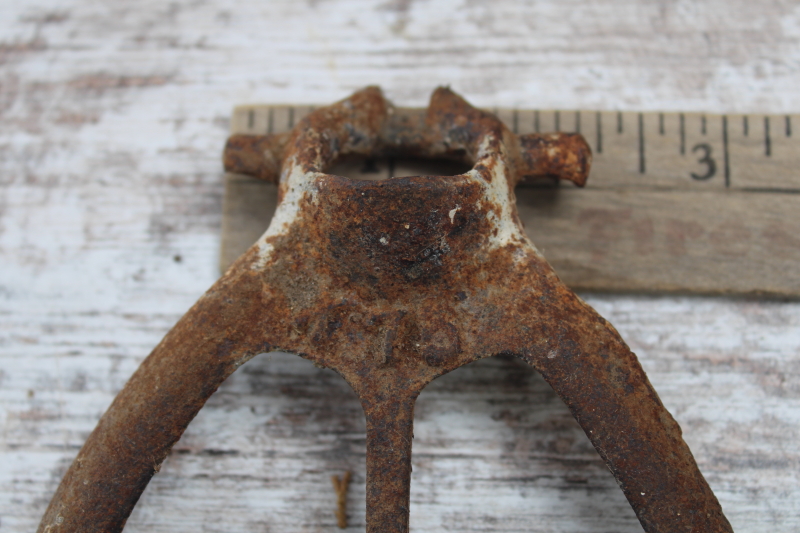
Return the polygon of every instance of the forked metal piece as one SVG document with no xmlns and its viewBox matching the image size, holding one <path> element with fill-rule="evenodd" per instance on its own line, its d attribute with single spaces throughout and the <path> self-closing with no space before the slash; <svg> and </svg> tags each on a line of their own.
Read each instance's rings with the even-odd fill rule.
<svg viewBox="0 0 800 533">
<path fill-rule="evenodd" d="M 233 371 L 256 354 L 276 350 L 294 353 L 341 374 L 360 398 L 367 420 L 367 532 L 396 533 L 408 531 L 413 409 L 418 393 L 433 379 L 473 361 L 496 354 L 512 354 L 533 365 L 564 400 L 612 472 L 647 533 L 733 531 L 682 438 L 680 428 L 661 403 L 636 358 L 612 326 L 566 287 L 523 232 L 515 207 L 514 185 L 533 177 L 553 176 L 583 185 L 590 166 L 591 152 L 579 134 L 514 135 L 494 115 L 475 109 L 447 88 L 436 89 L 426 112 L 392 107 L 378 88 L 367 88 L 336 104 L 314 111 L 287 134 L 260 137 L 232 136 L 225 150 L 225 167 L 279 183 L 279 207 L 268 230 L 183 317 L 141 365 L 101 419 L 61 483 L 40 525 L 39 532 L 120 531 L 148 481 L 206 400 Z M 338 158 L 354 154 L 457 158 L 472 163 L 472 170 L 462 175 L 395 178 L 384 181 L 357 181 L 324 173 Z"/>
</svg>

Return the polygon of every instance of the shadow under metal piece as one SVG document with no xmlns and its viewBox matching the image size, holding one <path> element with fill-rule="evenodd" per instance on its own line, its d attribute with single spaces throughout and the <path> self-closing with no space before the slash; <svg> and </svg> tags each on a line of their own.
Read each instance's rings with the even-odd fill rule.
<svg viewBox="0 0 800 533">
<path fill-rule="evenodd" d="M 535 367 L 562 398 L 611 470 L 647 533 L 730 532 L 731 528 L 681 435 L 679 426 L 663 406 L 638 361 L 613 327 L 565 286 L 523 232 L 516 213 L 514 188 L 519 182 L 551 176 L 583 185 L 591 162 L 590 149 L 577 134 L 513 135 L 494 115 L 480 111 L 446 88 L 437 88 L 426 111 L 394 108 L 374 86 L 305 117 L 291 132 L 279 135 L 230 137 L 224 156 L 226 170 L 258 176 L 279 184 L 279 206 L 267 232 L 209 289 L 145 360 L 103 416 L 62 481 L 40 525 L 39 532 L 120 531 L 147 483 L 206 400 L 234 370 L 258 353 L 279 350 L 294 353 L 341 374 L 360 398 L 367 420 L 367 532 L 399 533 L 408 531 L 413 411 L 418 393 L 435 378 L 478 359 L 497 354 L 513 354 Z M 324 173 L 338 158 L 350 155 L 454 158 L 470 162 L 473 170 L 457 176 L 418 176 L 377 181 L 359 181 Z"/>
</svg>

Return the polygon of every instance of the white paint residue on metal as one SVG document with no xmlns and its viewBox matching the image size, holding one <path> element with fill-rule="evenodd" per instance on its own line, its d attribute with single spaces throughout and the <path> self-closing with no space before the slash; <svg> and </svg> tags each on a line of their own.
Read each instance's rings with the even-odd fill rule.
<svg viewBox="0 0 800 533">
<path fill-rule="evenodd" d="M 286 164 L 286 175 L 281 177 L 281 187 L 285 187 L 285 196 L 277 208 L 268 228 L 256 244 L 259 248 L 258 258 L 251 267 L 256 270 L 263 268 L 269 261 L 274 248 L 269 241 L 272 238 L 285 234 L 300 215 L 300 202 L 306 194 L 311 194 L 313 198 L 317 192 L 314 186 L 315 179 L 324 178 L 325 174 L 319 173 L 304 173 L 294 156 Z"/>
<path fill-rule="evenodd" d="M 488 135 L 483 138 L 476 160 L 487 159 L 484 165 L 491 173 L 491 181 L 484 180 L 477 170 L 470 170 L 466 175 L 480 183 L 483 189 L 483 198 L 491 205 L 487 212 L 487 219 L 495 228 L 497 234 L 490 234 L 489 241 L 490 248 L 494 249 L 513 244 L 528 244 L 537 254 L 541 255 L 534 245 L 515 222 L 512 216 L 512 211 L 515 207 L 511 204 L 513 196 L 509 192 L 508 168 L 504 162 L 509 158 L 505 152 L 491 157 L 489 149 L 493 139 Z M 478 200 L 478 207 L 483 207 L 483 202 Z M 505 145 L 501 145 L 505 150 Z"/>
<path fill-rule="evenodd" d="M 458 210 L 459 211 L 460 210 L 460 206 L 457 205 L 457 206 L 449 211 L 449 217 L 452 225 L 453 223 L 454 225 L 454 218 Z"/>
</svg>

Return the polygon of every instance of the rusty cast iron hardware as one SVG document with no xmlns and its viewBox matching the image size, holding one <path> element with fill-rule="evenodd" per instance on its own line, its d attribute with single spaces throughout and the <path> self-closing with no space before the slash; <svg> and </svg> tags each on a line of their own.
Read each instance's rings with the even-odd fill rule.
<svg viewBox="0 0 800 533">
<path fill-rule="evenodd" d="M 610 469 L 647 532 L 731 532 L 729 524 L 682 437 L 679 426 L 663 406 L 638 361 L 613 327 L 566 287 L 523 232 L 516 212 L 514 188 L 520 182 L 551 175 L 583 186 L 591 161 L 590 149 L 577 134 L 514 135 L 493 115 L 474 108 L 446 87 L 435 90 L 427 110 L 395 108 L 373 86 L 331 106 L 314 111 L 287 134 L 230 137 L 224 153 L 225 169 L 258 176 L 279 185 L 279 207 L 266 233 L 209 289 L 145 360 L 113 402 L 67 472 L 41 522 L 39 532 L 119 532 L 146 485 L 197 412 L 225 378 L 255 354 L 276 350 L 294 353 L 339 373 L 360 397 L 367 421 L 367 532 L 399 533 L 408 531 L 413 406 L 421 389 L 435 378 L 478 359 L 497 354 L 512 354 L 533 366 L 560 395 Z M 454 158 L 473 164 L 469 173 L 453 176 L 420 176 L 361 182 L 324 173 L 338 158 L 353 155 Z"/>
</svg>

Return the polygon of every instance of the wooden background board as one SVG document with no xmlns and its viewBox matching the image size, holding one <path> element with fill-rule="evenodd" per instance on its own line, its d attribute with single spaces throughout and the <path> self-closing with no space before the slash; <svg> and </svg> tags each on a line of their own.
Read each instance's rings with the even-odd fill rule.
<svg viewBox="0 0 800 533">
<path fill-rule="evenodd" d="M 792 134 L 791 123 L 800 124 L 800 116 L 562 111 L 495 109 L 496 113 L 513 132 L 581 131 L 594 153 L 592 169 L 586 189 L 576 190 L 570 183 L 553 190 L 517 189 L 520 216 L 529 236 L 568 285 L 576 290 L 748 294 L 800 298 L 800 208 L 800 136 Z M 228 174 L 225 179 L 220 265 L 222 272 L 264 232 L 275 209 L 276 193 L 273 186 L 254 179 Z M 233 113 L 230 133 L 255 135 L 290 131 L 312 108 L 308 106 L 239 106 Z M 394 176 L 451 174 L 467 171 L 438 161 L 439 169 L 422 161 L 345 161 L 329 171 L 356 179 L 387 179 Z"/>
<path fill-rule="evenodd" d="M 449 84 L 479 106 L 617 111 L 651 110 L 783 115 L 800 111 L 800 9 L 795 2 L 580 0 L 534 2 L 283 0 L 268 2 L 28 0 L 0 5 L 0 532 L 32 532 L 63 473 L 99 417 L 142 359 L 218 275 L 223 187 L 219 158 L 234 105 L 245 102 L 312 103 L 333 101 L 364 85 L 379 82 L 398 105 L 423 106 L 434 85 Z M 796 532 L 800 524 L 800 303 L 774 300 L 584 294 L 636 351 L 661 398 L 682 426 L 687 440 L 737 532 Z M 329 475 L 354 470 L 349 506 L 353 531 L 363 530 L 364 431 L 358 405 L 338 377 L 294 357 L 275 354 L 256 358 L 232 376 L 195 419 L 145 493 L 126 527 L 126 532 L 231 531 L 335 532 L 335 496 Z M 412 531 L 632 532 L 641 530 L 618 488 L 565 409 L 530 370 L 510 360 L 491 359 L 446 376 L 422 393 L 417 409 L 412 494 Z"/>
</svg>

